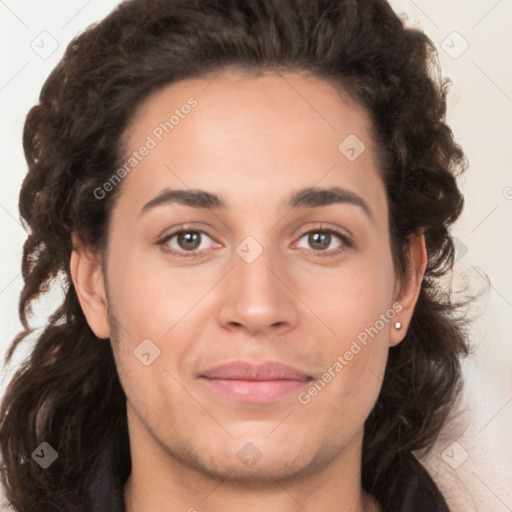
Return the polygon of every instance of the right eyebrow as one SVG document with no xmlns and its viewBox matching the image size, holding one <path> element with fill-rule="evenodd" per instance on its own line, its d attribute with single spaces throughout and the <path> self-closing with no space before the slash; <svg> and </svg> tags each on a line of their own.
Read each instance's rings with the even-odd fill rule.
<svg viewBox="0 0 512 512">
<path fill-rule="evenodd" d="M 165 189 L 158 195 L 143 206 L 140 213 L 142 215 L 151 209 L 164 204 L 171 203 L 176 203 L 195 208 L 212 209 L 225 209 L 226 205 L 220 196 L 206 191 L 197 189 L 193 190 L 177 190 Z"/>
</svg>

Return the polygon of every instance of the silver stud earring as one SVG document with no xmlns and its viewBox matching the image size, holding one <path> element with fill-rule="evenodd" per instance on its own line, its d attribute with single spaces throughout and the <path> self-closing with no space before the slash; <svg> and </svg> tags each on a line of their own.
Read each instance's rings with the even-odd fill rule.
<svg viewBox="0 0 512 512">
<path fill-rule="evenodd" d="M 401 322 L 396 322 L 395 325 L 394 325 L 397 330 L 401 329 L 402 327 L 402 326 Z"/>
</svg>

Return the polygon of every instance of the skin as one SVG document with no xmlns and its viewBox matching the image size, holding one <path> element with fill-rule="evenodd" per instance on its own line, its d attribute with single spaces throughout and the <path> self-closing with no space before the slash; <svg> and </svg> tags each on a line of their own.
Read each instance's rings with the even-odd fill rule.
<svg viewBox="0 0 512 512">
<path fill-rule="evenodd" d="M 110 338 L 120 379 L 126 394 L 133 470 L 123 490 L 127 512 L 147 512 L 167 510 L 229 511 L 336 511 L 355 512 L 379 509 L 361 489 L 360 479 L 363 424 L 377 400 L 390 347 L 404 339 L 419 292 L 426 263 L 424 235 L 412 238 L 409 250 L 410 267 L 406 278 L 398 279 L 393 268 L 389 243 L 387 199 L 372 141 L 370 119 L 367 113 L 325 81 L 301 73 L 270 73 L 257 77 L 230 70 L 218 76 L 177 82 L 156 92 L 138 107 L 124 137 L 129 154 L 142 146 L 154 129 L 192 95 L 199 103 L 123 180 L 109 226 L 108 250 L 103 258 L 75 236 L 70 271 L 89 325 L 99 338 Z M 299 368 L 317 380 L 350 348 L 357 335 L 376 322 L 395 302 L 402 308 L 308 404 L 299 403 L 295 392 L 271 403 L 243 403 L 211 390 L 197 375 L 216 364 L 238 360 L 254 362 L 279 361 Z M 360 196 L 370 206 L 371 220 L 356 204 L 338 203 L 315 208 L 287 207 L 292 192 L 312 187 L 345 187 Z M 174 203 L 160 204 L 141 215 L 141 208 L 165 189 L 203 189 L 222 196 L 227 206 L 225 210 L 201 209 Z M 195 258 L 172 255 L 166 247 L 186 255 L 188 246 L 176 236 L 161 246 L 158 241 L 184 223 L 208 233 L 199 240 L 203 254 Z M 318 223 L 352 237 L 352 247 L 333 234 L 324 253 L 307 234 L 323 232 Z M 357 159 L 350 162 L 337 147 L 352 132 L 367 146 Z M 147 337 L 160 349 L 159 357 L 146 367 L 134 355 L 135 348 Z M 235 250 L 248 235 L 254 238 L 264 251 L 249 264 Z M 236 453 L 250 441 L 262 456 L 251 468 L 241 463 Z M 392 326 L 398 320 L 404 325 L 399 331 Z"/>
</svg>

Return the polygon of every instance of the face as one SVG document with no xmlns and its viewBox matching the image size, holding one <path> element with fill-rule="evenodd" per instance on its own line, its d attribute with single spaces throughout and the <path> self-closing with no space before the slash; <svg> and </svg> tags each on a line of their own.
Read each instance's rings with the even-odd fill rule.
<svg viewBox="0 0 512 512">
<path fill-rule="evenodd" d="M 392 326 L 397 320 L 407 324 L 416 296 L 401 302 L 404 292 L 393 271 L 389 240 L 387 200 L 370 131 L 370 116 L 324 81 L 300 74 L 267 74 L 257 77 L 226 70 L 221 76 L 182 81 L 156 92 L 138 108 L 125 135 L 127 167 L 110 221 L 107 257 L 103 265 L 110 319 L 81 301 L 90 324 L 100 337 L 110 336 L 117 368 L 126 396 L 132 450 L 163 455 L 170 461 L 214 476 L 240 480 L 306 474 L 335 460 L 352 447 L 361 445 L 363 423 L 376 403 L 390 346 L 401 341 Z"/>
</svg>

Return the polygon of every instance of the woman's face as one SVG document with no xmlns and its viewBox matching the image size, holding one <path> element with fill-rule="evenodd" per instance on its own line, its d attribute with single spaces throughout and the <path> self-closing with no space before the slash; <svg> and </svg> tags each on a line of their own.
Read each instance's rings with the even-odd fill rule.
<svg viewBox="0 0 512 512">
<path fill-rule="evenodd" d="M 387 199 L 369 129 L 371 120 L 363 110 L 341 98 L 331 85 L 318 79 L 290 73 L 252 77 L 231 71 L 206 78 L 182 81 L 158 91 L 139 107 L 125 135 L 128 151 L 122 188 L 111 218 L 105 273 L 111 321 L 84 308 L 97 335 L 110 336 L 118 371 L 126 395 L 132 452 L 163 453 L 170 459 L 211 475 L 244 479 L 297 475 L 330 463 L 361 444 L 363 424 L 377 400 L 390 345 L 402 340 L 416 299 L 415 289 L 398 282 L 393 270 L 389 240 Z M 184 195 L 200 189 L 206 198 L 200 206 L 170 193 L 179 190 Z M 119 179 L 102 188 L 107 196 Z M 405 325 L 400 332 L 392 328 L 396 320 Z"/>
</svg>

